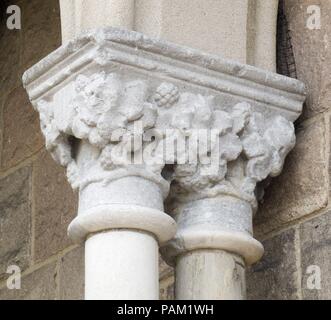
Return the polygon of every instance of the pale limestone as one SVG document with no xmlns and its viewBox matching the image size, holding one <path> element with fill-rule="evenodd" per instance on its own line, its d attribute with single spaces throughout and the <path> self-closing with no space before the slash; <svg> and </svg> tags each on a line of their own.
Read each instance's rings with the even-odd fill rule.
<svg viewBox="0 0 331 320">
<path fill-rule="evenodd" d="M 177 262 L 176 273 L 176 288 L 175 286 L 176 298 L 179 300 L 244 300 L 246 297 L 245 272 L 245 264 L 242 258 L 226 252 L 218 250 L 196 250 L 179 257 Z"/>
<path fill-rule="evenodd" d="M 164 251 L 169 261 L 180 254 L 199 249 L 219 249 L 236 253 L 249 264 L 259 259 L 263 251 L 261 244 L 252 237 L 252 216 L 256 201 L 254 193 L 257 182 L 280 173 L 285 158 L 295 142 L 292 122 L 300 115 L 306 87 L 300 82 L 259 69 L 145 36 L 138 33 L 108 28 L 89 33 L 74 41 L 70 41 L 24 74 L 24 82 L 32 102 L 40 114 L 42 129 L 46 139 L 46 146 L 56 161 L 67 168 L 67 175 L 72 186 L 80 190 L 78 217 L 69 226 L 69 234 L 77 242 L 88 238 L 86 260 L 86 295 L 87 299 L 137 297 L 149 299 L 156 296 L 152 285 L 158 279 L 157 272 L 156 244 L 148 246 L 147 235 L 129 245 L 129 234 L 142 234 L 136 230 L 150 232 L 161 244 L 171 239 L 175 231 L 175 221 L 163 212 L 163 200 L 167 197 L 171 180 L 175 181 L 178 198 L 173 204 L 178 204 L 174 214 L 179 227 L 177 235 Z M 218 176 L 201 176 L 201 163 L 193 170 L 175 161 L 175 170 L 168 176 L 163 173 L 166 162 L 145 162 L 139 166 L 128 164 L 113 157 L 112 150 L 118 148 L 125 150 L 129 156 L 144 151 L 145 142 L 137 149 L 126 149 L 126 142 L 115 143 L 110 139 L 115 129 L 121 128 L 130 131 L 142 119 L 142 133 L 152 128 L 159 130 L 174 128 L 180 131 L 195 129 L 217 130 L 222 140 Z M 109 262 L 113 259 L 125 259 L 128 265 L 135 262 L 134 253 L 129 257 L 124 253 L 129 249 L 138 253 L 144 245 L 149 248 L 144 254 L 144 264 L 150 266 L 150 279 L 143 284 L 133 274 L 144 270 L 123 269 L 120 279 L 112 277 L 110 267 L 116 273 L 117 267 Z M 128 229 L 126 236 L 116 239 L 117 231 L 99 232 L 112 229 Z M 124 279 L 131 279 L 130 292 L 119 284 Z M 108 254 L 114 246 L 122 249 L 112 256 Z M 198 214 L 206 203 L 208 210 L 202 215 Z M 244 297 L 235 289 L 237 298 Z M 156 151 L 149 160 L 160 154 Z M 104 282 L 106 272 L 111 273 Z M 156 148 L 161 143 L 157 139 Z"/>
<path fill-rule="evenodd" d="M 251 64 L 272 71 L 276 69 L 275 59 L 276 45 L 276 28 L 278 0 L 232 0 L 230 4 L 228 0 L 139 0 L 98 0 L 98 7 L 93 0 L 61 0 L 62 35 L 63 43 L 78 36 L 85 31 L 102 27 L 120 27 L 125 29 L 138 31 L 153 37 L 170 41 L 215 54 L 244 63 Z"/>
<path fill-rule="evenodd" d="M 62 38 L 63 43 L 81 34 L 80 32 L 101 27 L 106 27 L 108 26 L 132 29 L 134 24 L 134 16 L 135 0 L 98 0 L 98 5 L 96 6 L 95 0 L 60 0 L 61 16 Z"/>
<path fill-rule="evenodd" d="M 247 33 L 246 28 L 248 21 L 248 13 L 249 1 L 245 0 L 232 0 L 230 6 L 228 0 L 206 0 L 202 1 L 196 0 L 162 0 L 158 1 L 148 0 L 138 0 L 136 10 L 136 23 L 134 29 L 145 34 L 153 37 L 170 41 L 178 44 L 183 45 L 220 55 L 226 58 L 230 58 L 243 63 L 247 63 Z"/>
<path fill-rule="evenodd" d="M 114 230 L 112 231 L 100 233 L 90 236 L 85 243 L 85 273 L 86 277 L 85 286 L 85 299 L 90 300 L 120 300 L 124 297 L 128 300 L 157 300 L 159 295 L 158 260 L 158 243 L 152 235 L 132 230 Z"/>
<path fill-rule="evenodd" d="M 251 4 L 251 10 L 252 14 L 248 13 L 249 15 L 247 29 L 248 48 L 247 49 L 247 63 L 261 68 L 275 72 L 276 70 L 276 45 L 277 23 L 278 5 L 280 0 L 256 0 L 254 5 Z"/>
<path fill-rule="evenodd" d="M 265 195 L 257 213 L 255 223 L 255 232 L 260 235 L 264 235 L 273 230 L 278 229 L 289 223 L 302 218 L 312 213 L 324 208 L 328 205 L 329 192 L 328 169 L 329 163 L 328 146 L 329 142 L 327 138 L 329 129 L 328 119 L 322 117 L 318 117 L 310 121 L 303 123 L 297 130 L 297 142 L 296 146 L 289 156 L 285 164 L 283 172 L 280 176 L 274 179 L 271 184 L 266 190 Z"/>
</svg>

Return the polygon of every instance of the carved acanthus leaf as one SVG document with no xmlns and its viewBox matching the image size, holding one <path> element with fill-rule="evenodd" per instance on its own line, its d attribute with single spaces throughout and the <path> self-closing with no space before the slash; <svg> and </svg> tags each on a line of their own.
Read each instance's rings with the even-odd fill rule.
<svg viewBox="0 0 331 320">
<path fill-rule="evenodd" d="M 46 146 L 56 161 L 67 167 L 68 177 L 74 187 L 81 187 L 83 178 L 73 156 L 70 136 L 87 142 L 101 152 L 93 170 L 99 170 L 98 177 L 117 170 L 137 172 L 146 172 L 147 176 L 155 175 L 160 177 L 165 164 L 173 160 L 174 172 L 166 177 L 173 182 L 175 193 L 181 196 L 188 194 L 204 197 L 214 197 L 221 193 L 235 194 L 254 204 L 256 183 L 270 176 L 274 176 L 280 173 L 286 156 L 295 143 L 294 129 L 292 123 L 280 116 L 266 118 L 262 113 L 254 112 L 251 106 L 245 102 L 237 104 L 230 109 L 216 103 L 214 97 L 188 92 L 181 92 L 175 84 L 164 82 L 156 87 L 145 80 L 124 80 L 119 74 L 102 72 L 89 75 L 79 75 L 75 81 L 75 92 L 68 107 L 68 118 L 66 124 L 61 123 L 49 102 L 42 100 L 38 102 L 42 130 L 46 139 Z M 185 145 L 173 155 L 164 154 L 164 144 L 170 129 L 174 130 L 169 135 L 177 135 L 185 140 L 197 135 L 199 145 L 190 149 Z M 143 159 L 141 164 L 131 163 L 133 157 Z M 196 162 L 190 162 L 190 153 L 197 156 Z M 207 132 L 207 136 L 203 137 L 199 134 Z M 93 181 L 93 174 L 89 181 Z"/>
<path fill-rule="evenodd" d="M 248 103 L 239 103 L 233 107 L 232 112 L 219 111 L 219 108 L 210 106 L 213 111 L 211 116 L 208 116 L 211 132 L 215 129 L 218 136 L 217 145 L 208 141 L 210 147 L 206 149 L 206 153 L 199 157 L 200 161 L 195 167 L 177 164 L 173 178 L 173 195 L 178 195 L 183 199 L 186 195 L 191 198 L 215 197 L 219 194 L 235 195 L 248 201 L 255 207 L 256 203 L 255 191 L 257 183 L 265 179 L 269 176 L 273 177 L 281 173 L 286 155 L 295 145 L 294 127 L 292 123 L 280 116 L 265 118 L 263 114 L 254 112 Z M 209 98 L 205 97 L 205 104 L 199 96 L 200 103 L 198 107 L 206 110 Z M 209 157 L 209 165 L 202 164 L 201 160 Z M 217 171 L 213 166 L 213 162 L 218 164 Z M 212 153 L 218 155 L 217 159 L 213 158 Z M 200 114 L 195 109 L 194 114 Z M 217 147 L 217 152 L 212 151 Z M 205 123 L 207 117 L 202 120 Z"/>
</svg>

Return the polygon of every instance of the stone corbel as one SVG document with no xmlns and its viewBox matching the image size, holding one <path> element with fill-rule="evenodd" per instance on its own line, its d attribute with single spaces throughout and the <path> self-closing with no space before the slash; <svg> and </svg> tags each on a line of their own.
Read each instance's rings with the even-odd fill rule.
<svg viewBox="0 0 331 320">
<path fill-rule="evenodd" d="M 293 122 L 300 114 L 305 95 L 304 85 L 296 80 L 159 40 L 155 40 L 135 32 L 107 28 L 89 33 L 67 43 L 26 72 L 23 81 L 33 105 L 39 113 L 47 148 L 58 163 L 67 168 L 68 178 L 73 187 L 79 189 L 79 205 L 78 214 L 69 227 L 69 236 L 77 242 L 86 241 L 86 299 L 154 299 L 158 298 L 157 243 L 162 246 L 165 258 L 176 266 L 176 286 L 177 298 L 244 298 L 244 265 L 254 263 L 263 253 L 262 245 L 253 238 L 252 218 L 257 206 L 256 185 L 268 177 L 280 174 L 285 157 L 295 143 Z M 178 161 L 182 153 L 178 150 L 172 159 L 170 155 L 162 152 L 168 128 L 185 137 L 199 130 L 213 134 L 215 138 L 208 139 L 195 164 Z M 217 269 L 205 268 L 211 275 L 209 282 L 222 280 L 225 263 L 241 266 L 239 288 L 230 285 L 231 294 L 225 294 L 221 282 L 204 290 L 202 283 L 205 272 L 197 275 L 198 259 L 206 261 L 209 254 L 220 261 Z M 174 218 L 164 212 L 163 204 L 165 200 L 169 212 Z M 198 283 L 196 291 L 188 286 L 194 282 Z M 132 163 L 132 159 L 143 159 L 140 163 Z"/>
</svg>

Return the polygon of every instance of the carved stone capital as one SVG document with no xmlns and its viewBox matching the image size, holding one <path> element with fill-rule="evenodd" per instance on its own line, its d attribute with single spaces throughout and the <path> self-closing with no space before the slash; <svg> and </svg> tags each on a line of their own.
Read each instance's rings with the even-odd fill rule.
<svg viewBox="0 0 331 320">
<path fill-rule="evenodd" d="M 153 233 L 162 242 L 170 239 L 174 232 L 174 221 L 163 212 L 163 201 L 167 198 L 168 207 L 176 219 L 179 228 L 175 239 L 169 243 L 167 253 L 170 257 L 195 248 L 222 248 L 242 255 L 250 263 L 261 254 L 261 246 L 252 236 L 252 213 L 256 208 L 256 184 L 280 173 L 287 153 L 293 148 L 295 141 L 293 122 L 300 114 L 305 92 L 304 85 L 298 81 L 252 67 L 159 40 L 154 40 L 135 32 L 107 28 L 87 34 L 64 45 L 25 73 L 24 83 L 34 107 L 38 110 L 47 147 L 56 161 L 67 168 L 68 178 L 74 188 L 78 188 L 80 193 L 79 214 L 68 230 L 74 239 L 83 239 L 89 233 L 112 228 L 135 228 Z M 178 141 L 176 152 L 168 152 L 169 139 Z"/>
<path fill-rule="evenodd" d="M 172 195 L 171 200 L 180 203 L 207 198 L 214 198 L 220 195 L 232 196 L 248 202 L 255 210 L 256 206 L 256 185 L 268 177 L 275 177 L 281 172 L 286 155 L 295 146 L 295 136 L 293 124 L 281 115 L 276 115 L 266 118 L 264 114 L 254 111 L 251 105 L 245 102 L 234 105 L 230 111 L 223 111 L 221 107 L 211 103 L 212 97 L 207 98 L 200 96 L 195 100 L 199 102 L 194 107 L 190 116 L 191 120 L 185 125 L 193 130 L 195 126 L 208 129 L 207 139 L 200 139 L 198 144 L 200 148 L 197 152 L 198 156 L 196 163 L 176 164 L 172 180 Z M 178 120 L 182 123 L 185 119 L 187 111 L 179 113 L 183 116 Z M 185 106 L 183 110 L 189 110 Z"/>
<path fill-rule="evenodd" d="M 253 213 L 257 210 L 257 200 L 263 196 L 263 186 L 258 184 L 267 178 L 279 175 L 282 169 L 285 158 L 295 144 L 295 134 L 293 124 L 283 116 L 277 115 L 266 117 L 263 113 L 255 111 L 253 107 L 247 102 L 238 103 L 227 112 L 220 106 L 214 105 L 212 97 L 198 96 L 195 104 L 191 101 L 189 105 L 194 107 L 188 121 L 185 116 L 186 112 L 181 112 L 180 124 L 185 122 L 185 128 L 208 128 L 208 139 L 199 142 L 198 157 L 196 163 L 175 164 L 174 171 L 171 180 L 171 191 L 167 201 L 167 209 L 174 216 L 178 226 L 177 234 L 164 250 L 165 255 L 171 264 L 172 257 L 192 250 L 203 249 L 221 249 L 236 253 L 245 258 L 246 262 L 250 264 L 258 260 L 263 252 L 263 248 L 259 242 L 252 238 L 253 231 L 252 224 Z M 186 105 L 185 110 L 190 109 Z"/>
</svg>

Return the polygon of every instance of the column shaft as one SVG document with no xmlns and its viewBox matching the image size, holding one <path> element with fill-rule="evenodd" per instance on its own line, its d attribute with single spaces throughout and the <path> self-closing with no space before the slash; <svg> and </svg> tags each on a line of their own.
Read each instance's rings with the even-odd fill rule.
<svg viewBox="0 0 331 320">
<path fill-rule="evenodd" d="M 175 286 L 176 298 L 179 300 L 240 300 L 245 299 L 245 265 L 243 259 L 236 255 L 220 250 L 207 250 L 201 250 L 193 251 L 178 257 L 176 265 L 176 282 Z"/>
<path fill-rule="evenodd" d="M 159 293 L 158 266 L 158 245 L 154 237 L 146 233 L 132 230 L 113 230 L 96 234 L 89 237 L 85 244 L 85 299 L 90 300 L 153 300 L 158 299 Z"/>
</svg>

